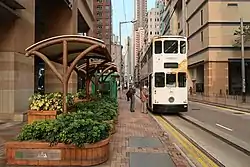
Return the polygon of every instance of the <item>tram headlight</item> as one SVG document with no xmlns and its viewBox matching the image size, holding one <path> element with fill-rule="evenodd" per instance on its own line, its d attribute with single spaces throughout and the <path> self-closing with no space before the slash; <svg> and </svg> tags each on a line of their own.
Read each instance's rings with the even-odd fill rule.
<svg viewBox="0 0 250 167">
<path fill-rule="evenodd" d="M 169 97 L 168 101 L 171 103 L 173 103 L 175 99 L 173 98 L 175 97 Z"/>
</svg>

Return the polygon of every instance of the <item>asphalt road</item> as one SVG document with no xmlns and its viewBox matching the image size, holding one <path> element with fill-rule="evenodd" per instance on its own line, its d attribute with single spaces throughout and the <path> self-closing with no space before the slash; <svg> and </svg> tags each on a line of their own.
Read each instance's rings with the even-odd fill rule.
<svg viewBox="0 0 250 167">
<path fill-rule="evenodd" d="M 193 118 L 205 124 L 208 124 L 213 127 L 224 132 L 237 138 L 238 139 L 250 144 L 250 114 L 237 111 L 229 109 L 226 109 L 209 105 L 202 104 L 194 102 L 189 102 L 189 110 L 188 112 L 183 114 Z"/>
<path fill-rule="evenodd" d="M 224 142 L 219 139 L 215 137 L 209 133 L 202 130 L 198 127 L 188 122 L 177 116 L 164 116 L 166 119 L 178 129 L 191 139 L 208 153 L 216 159 L 226 167 L 249 167 L 250 161 L 250 160 L 249 156 L 245 154 Z M 196 164 L 196 161 L 190 157 L 194 164 Z M 185 148 L 184 151 L 185 153 Z"/>
</svg>

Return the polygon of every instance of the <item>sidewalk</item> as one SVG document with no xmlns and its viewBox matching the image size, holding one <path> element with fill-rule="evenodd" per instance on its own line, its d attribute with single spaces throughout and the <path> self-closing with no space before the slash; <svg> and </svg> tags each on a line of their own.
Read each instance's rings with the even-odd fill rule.
<svg viewBox="0 0 250 167">
<path fill-rule="evenodd" d="M 15 139 L 15 138 L 21 129 L 23 125 L 23 123 L 20 123 L 8 122 L 4 124 L 1 124 L 0 129 L 0 167 L 4 162 L 3 163 L 4 157 L 4 144 L 7 140 L 8 141 Z"/>
<path fill-rule="evenodd" d="M 160 127 L 155 121 L 149 114 L 144 114 L 140 113 L 140 105 L 139 100 L 140 99 L 136 98 L 136 112 L 132 113 L 129 110 L 129 106 L 130 102 L 126 101 L 125 94 L 123 94 L 123 98 L 119 100 L 119 116 L 118 123 L 116 127 L 116 132 L 113 136 L 111 140 L 110 153 L 110 157 L 107 162 L 95 167 L 161 167 L 165 166 L 172 167 L 189 167 L 188 163 L 181 154 L 172 143 L 166 135 L 160 128 Z M 16 126 L 16 127 L 12 129 L 8 129 L 0 131 L 0 137 L 4 134 L 2 143 L 13 138 L 17 134 L 20 129 L 20 126 Z M 1 167 L 1 161 L 0 164 Z"/>
<path fill-rule="evenodd" d="M 250 103 L 248 97 L 246 103 L 242 103 L 241 100 L 240 96 L 236 96 L 220 97 L 213 97 L 198 95 L 189 95 L 188 99 L 191 101 L 208 104 L 211 105 L 227 108 L 237 110 L 246 112 L 250 112 Z"/>
<path fill-rule="evenodd" d="M 105 164 L 101 167 L 143 167 L 151 167 L 150 164 L 158 167 L 167 166 L 171 167 L 172 166 L 180 167 L 189 166 L 187 162 L 181 154 L 175 147 L 167 137 L 163 135 L 163 132 L 153 118 L 149 115 L 140 113 L 140 104 L 138 98 L 136 101 L 136 112 L 132 113 L 129 110 L 129 106 L 130 102 L 126 101 L 125 94 L 124 98 L 119 101 L 119 107 L 120 113 L 119 118 L 119 122 L 116 128 L 117 130 L 112 139 L 111 146 L 111 155 L 110 160 Z M 168 155 L 171 157 L 167 163 Z M 162 164 L 165 162 L 161 159 L 165 159 L 166 164 Z M 165 155 L 161 153 L 167 153 Z"/>
</svg>

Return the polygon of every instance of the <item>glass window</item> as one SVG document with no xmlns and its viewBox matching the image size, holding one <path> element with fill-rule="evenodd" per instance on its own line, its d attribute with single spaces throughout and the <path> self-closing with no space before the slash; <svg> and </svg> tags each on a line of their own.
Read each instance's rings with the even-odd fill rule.
<svg viewBox="0 0 250 167">
<path fill-rule="evenodd" d="M 159 54 L 162 53 L 162 41 L 156 41 L 155 44 L 155 54 Z"/>
<path fill-rule="evenodd" d="M 178 41 L 176 40 L 165 40 L 164 43 L 164 53 L 178 53 Z"/>
<path fill-rule="evenodd" d="M 186 87 L 186 73 L 184 72 L 179 72 L 178 75 L 178 86 L 181 87 Z"/>
<path fill-rule="evenodd" d="M 182 54 L 186 54 L 186 42 L 184 41 L 180 41 L 180 53 Z"/>
<path fill-rule="evenodd" d="M 165 87 L 165 75 L 162 71 L 161 73 L 155 73 L 155 87 Z"/>
<path fill-rule="evenodd" d="M 174 73 L 170 73 L 172 74 L 166 74 L 166 84 L 167 86 L 176 87 L 176 74 Z"/>
</svg>

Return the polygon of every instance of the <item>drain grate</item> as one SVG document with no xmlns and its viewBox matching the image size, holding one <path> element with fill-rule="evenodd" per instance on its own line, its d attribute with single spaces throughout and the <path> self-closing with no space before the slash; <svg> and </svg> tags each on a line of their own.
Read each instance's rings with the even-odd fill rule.
<svg viewBox="0 0 250 167">
<path fill-rule="evenodd" d="M 190 110 L 201 110 L 198 108 L 193 108 Z"/>
</svg>

